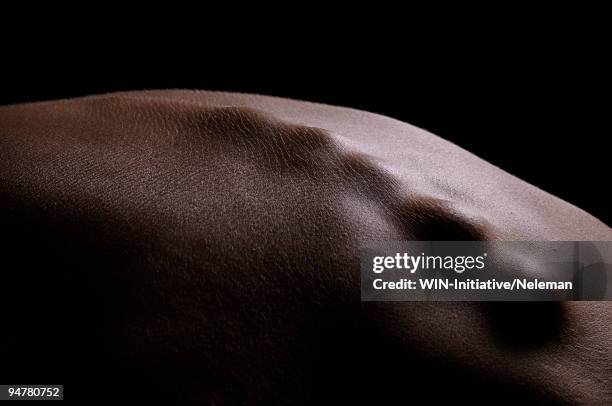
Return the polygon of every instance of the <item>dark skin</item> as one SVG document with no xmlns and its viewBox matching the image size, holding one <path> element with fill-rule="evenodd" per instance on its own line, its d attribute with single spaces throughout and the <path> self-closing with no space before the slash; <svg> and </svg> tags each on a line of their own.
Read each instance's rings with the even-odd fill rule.
<svg viewBox="0 0 612 406">
<path fill-rule="evenodd" d="M 610 228 L 589 214 L 514 177 L 434 135 L 401 122 L 366 112 L 267 97 L 205 92 L 157 91 L 107 95 L 72 100 L 0 107 L 0 222 L 6 238 L 3 304 L 12 328 L 4 337 L 2 356 L 12 375 L 29 382 L 33 373 L 42 381 L 53 381 L 58 374 L 78 392 L 95 388 L 95 378 L 112 384 L 127 397 L 197 400 L 205 404 L 239 404 L 314 403 L 326 401 L 407 401 L 416 390 L 434 401 L 450 396 L 454 401 L 602 405 L 612 403 L 612 308 L 606 303 L 360 303 L 358 247 L 367 240 L 612 240 Z"/>
</svg>

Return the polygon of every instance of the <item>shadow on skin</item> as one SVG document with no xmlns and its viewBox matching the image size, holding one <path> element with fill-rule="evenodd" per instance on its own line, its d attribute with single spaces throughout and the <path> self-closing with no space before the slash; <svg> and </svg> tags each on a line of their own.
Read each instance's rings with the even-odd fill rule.
<svg viewBox="0 0 612 406">
<path fill-rule="evenodd" d="M 482 302 L 478 304 L 485 315 L 492 336 L 502 345 L 510 350 L 521 351 L 526 351 L 542 347 L 560 340 L 566 321 L 564 305 L 559 302 Z"/>
<path fill-rule="evenodd" d="M 451 359 L 427 353 L 393 338 L 384 326 L 370 322 L 353 311 L 337 307 L 317 319 L 317 325 L 312 334 L 318 336 L 316 350 L 311 355 L 309 376 L 316 377 L 306 396 L 313 403 L 324 403 L 336 401 L 340 404 L 439 404 L 453 403 L 511 405 L 523 404 L 560 405 L 566 403 L 552 392 L 543 391 L 538 386 L 519 379 L 507 380 L 479 368 L 466 368 Z M 512 306 L 518 303 L 492 303 L 491 309 L 485 310 L 489 316 L 496 317 L 490 312 L 501 311 L 499 323 L 492 328 L 497 339 L 518 349 L 525 350 L 555 339 L 562 324 L 559 319 L 541 324 L 538 319 L 561 315 L 561 306 L 557 303 L 519 303 L 518 308 L 523 310 L 504 328 L 504 323 L 512 313 Z M 518 326 L 520 315 L 528 311 L 534 315 L 526 320 L 532 325 Z M 508 332 L 513 327 L 517 330 Z"/>
</svg>

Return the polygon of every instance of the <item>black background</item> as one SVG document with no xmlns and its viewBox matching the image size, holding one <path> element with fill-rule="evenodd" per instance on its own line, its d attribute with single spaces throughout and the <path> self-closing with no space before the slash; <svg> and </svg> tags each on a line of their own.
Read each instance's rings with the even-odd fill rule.
<svg viewBox="0 0 612 406">
<path fill-rule="evenodd" d="M 419 48 L 412 43 L 390 49 L 382 44 L 351 46 L 350 41 L 335 43 L 324 53 L 306 43 L 288 49 L 264 42 L 218 45 L 214 49 L 208 41 L 197 45 L 180 46 L 172 41 L 137 39 L 119 46 L 100 43 L 60 53 L 55 43 L 33 49 L 21 48 L 16 55 L 4 59 L 0 85 L 0 103 L 4 104 L 64 98 L 111 91 L 165 88 L 211 89 L 266 94 L 347 106 L 384 114 L 429 130 L 457 144 L 515 175 L 588 211 L 608 224 L 612 224 L 612 214 L 607 194 L 609 187 L 609 124 L 606 116 L 609 108 L 609 63 L 605 60 L 604 43 L 573 40 L 571 36 L 562 38 L 543 38 L 512 42 L 473 45 L 462 42 Z"/>
</svg>

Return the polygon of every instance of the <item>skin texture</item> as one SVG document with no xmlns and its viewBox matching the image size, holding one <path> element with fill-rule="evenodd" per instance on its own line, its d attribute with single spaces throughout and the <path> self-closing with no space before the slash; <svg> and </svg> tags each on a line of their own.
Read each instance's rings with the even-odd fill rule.
<svg viewBox="0 0 612 406">
<path fill-rule="evenodd" d="M 41 379 L 74 381 L 74 392 L 94 390 L 96 378 L 112 383 L 127 398 L 196 400 L 206 404 L 310 404 L 332 400 L 415 403 L 417 398 L 474 402 L 603 405 L 612 403 L 612 307 L 606 303 L 360 303 L 358 246 L 369 240 L 611 240 L 611 229 L 587 213 L 503 171 L 435 135 L 396 120 L 357 110 L 262 96 L 190 91 L 152 91 L 121 93 L 70 100 L 0 107 L 0 222 L 5 237 L 3 299 L 7 322 L 14 327 L 2 340 L 3 358 L 14 376 L 28 378 L 34 366 Z"/>
</svg>

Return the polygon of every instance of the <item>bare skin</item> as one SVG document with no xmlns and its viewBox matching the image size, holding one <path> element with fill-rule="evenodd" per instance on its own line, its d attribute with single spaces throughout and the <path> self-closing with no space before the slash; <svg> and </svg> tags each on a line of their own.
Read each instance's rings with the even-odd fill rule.
<svg viewBox="0 0 612 406">
<path fill-rule="evenodd" d="M 262 96 L 188 91 L 155 91 L 112 94 L 72 100 L 0 107 L 0 224 L 12 237 L 5 245 L 10 259 L 29 277 L 57 284 L 40 272 L 58 269 L 74 288 L 62 293 L 63 331 L 29 329 L 30 334 L 53 343 L 69 332 L 80 338 L 65 350 L 75 357 L 66 367 L 67 378 L 79 371 L 112 371 L 116 381 L 157 388 L 155 395 L 219 404 L 311 403 L 323 399 L 408 400 L 416 389 L 432 399 L 509 402 L 536 400 L 541 403 L 600 405 L 612 403 L 612 307 L 605 303 L 476 304 L 472 303 L 359 303 L 358 247 L 367 240 L 612 240 L 612 229 L 589 214 L 505 172 L 433 134 L 392 119 L 362 111 Z M 18 315 L 38 310 L 42 299 L 26 289 L 17 303 L 30 305 Z M 15 331 L 11 343 L 36 344 Z M 10 276 L 20 283 L 25 276 Z"/>
</svg>

